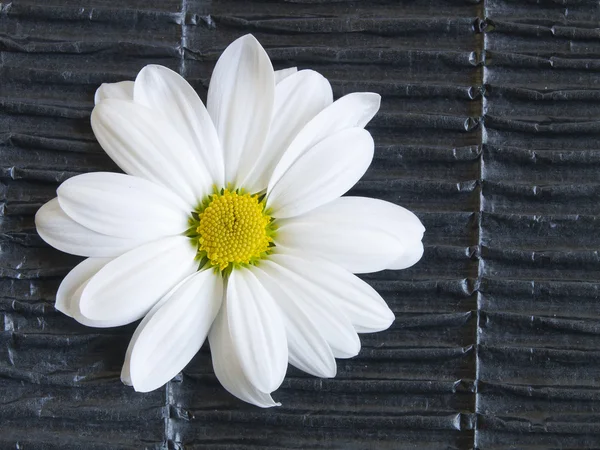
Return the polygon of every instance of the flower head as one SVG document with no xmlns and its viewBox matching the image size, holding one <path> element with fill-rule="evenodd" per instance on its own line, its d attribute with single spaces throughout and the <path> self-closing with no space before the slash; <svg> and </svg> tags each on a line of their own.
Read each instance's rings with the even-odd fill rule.
<svg viewBox="0 0 600 450">
<path fill-rule="evenodd" d="M 57 197 L 43 206 L 36 215 L 36 225 L 41 238 L 61 251 L 88 257 L 67 275 L 57 291 L 56 308 L 86 325 L 97 327 L 119 326 L 143 319 L 133 334 L 120 378 L 139 391 L 150 391 L 165 384 L 186 366 L 208 337 L 215 374 L 226 389 L 243 400 L 265 408 L 276 405 L 270 394 L 281 385 L 288 363 L 319 377 L 335 377 L 336 359 L 353 357 L 361 350 L 358 334 L 389 328 L 395 317 L 377 292 L 354 274 L 409 267 L 421 259 L 423 227 L 417 217 L 406 209 L 384 201 L 359 197 L 341 197 L 361 178 L 373 158 L 374 142 L 364 127 L 379 110 L 380 96 L 372 93 L 352 93 L 333 102 L 331 84 L 316 71 L 291 69 L 275 72 L 263 47 L 249 34 L 233 42 L 218 60 L 211 80 L 206 108 L 192 87 L 178 74 L 162 66 L 145 66 L 135 80 L 103 85 L 97 90 L 91 121 L 96 138 L 109 156 L 125 173 L 89 173 L 70 178 L 57 189 Z"/>
<path fill-rule="evenodd" d="M 198 243 L 198 253 L 202 262 L 206 257 L 206 264 L 211 266 L 221 271 L 244 265 L 255 265 L 269 254 L 273 245 L 274 224 L 273 219 L 265 210 L 265 201 L 259 199 L 259 194 L 252 195 L 237 191 L 231 191 L 226 188 L 208 197 L 204 206 L 191 218 L 192 230 L 189 237 L 195 237 Z"/>
</svg>

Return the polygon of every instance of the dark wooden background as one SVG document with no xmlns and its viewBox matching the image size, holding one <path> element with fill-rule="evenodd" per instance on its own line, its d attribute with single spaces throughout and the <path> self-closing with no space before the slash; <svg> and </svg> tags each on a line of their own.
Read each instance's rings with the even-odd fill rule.
<svg viewBox="0 0 600 450">
<path fill-rule="evenodd" d="M 0 3 L 0 255 L 0 448 L 15 449 L 389 449 L 577 449 L 600 448 L 600 8 L 598 0 L 381 0 L 377 1 L 311 0 L 270 1 L 216 0 L 14 0 Z M 216 58 L 233 39 L 250 31 L 262 42 L 278 69 L 294 65 L 318 70 L 331 80 L 336 97 L 357 90 L 382 93 L 382 110 L 369 126 L 377 145 L 373 167 L 352 192 L 396 202 L 415 210 L 427 228 L 425 257 L 416 267 L 400 272 L 384 272 L 366 277 L 384 296 L 398 317 L 389 331 L 362 337 L 363 349 L 356 359 L 339 361 L 339 375 L 333 380 L 315 379 L 292 369 L 274 397 L 285 405 L 264 411 L 235 400 L 218 385 L 205 348 L 179 377 L 154 393 L 138 394 L 119 382 L 120 367 L 133 326 L 106 330 L 86 328 L 53 310 L 54 296 L 60 280 L 78 260 L 47 247 L 35 234 L 32 214 L 53 195 L 58 184 L 76 173 L 116 169 L 94 140 L 89 124 L 93 94 L 99 83 L 132 78 L 147 63 L 164 64 L 182 73 L 204 97 Z"/>
</svg>

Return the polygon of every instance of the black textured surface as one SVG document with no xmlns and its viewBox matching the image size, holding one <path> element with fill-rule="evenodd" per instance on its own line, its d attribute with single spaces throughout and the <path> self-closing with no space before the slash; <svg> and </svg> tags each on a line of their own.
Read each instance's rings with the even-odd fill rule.
<svg viewBox="0 0 600 450">
<path fill-rule="evenodd" d="M 597 0 L 384 0 L 356 2 L 318 0 L 262 1 L 228 0 L 18 0 L 0 3 L 0 165 L 2 208 L 0 244 L 0 449 L 135 449 L 140 448 L 289 449 L 489 449 L 600 448 L 600 217 L 600 7 Z M 378 146 L 372 168 L 352 192 L 398 202 L 416 211 L 427 227 L 425 258 L 411 270 L 373 274 L 366 278 L 382 293 L 398 317 L 387 332 L 362 336 L 363 349 L 356 359 L 340 361 L 337 379 L 319 380 L 292 370 L 275 396 L 285 406 L 266 411 L 239 402 L 224 391 L 213 376 L 208 350 L 203 350 L 180 376 L 159 391 L 139 395 L 119 382 L 120 367 L 133 326 L 108 330 L 86 328 L 53 310 L 54 297 L 59 281 L 79 259 L 48 248 L 35 234 L 32 214 L 53 195 L 58 183 L 79 172 L 116 169 L 95 141 L 88 123 L 94 90 L 100 83 L 132 78 L 147 63 L 161 63 L 181 72 L 205 96 L 212 69 L 220 52 L 235 38 L 250 31 L 258 37 L 278 68 L 296 65 L 320 71 L 332 81 L 336 97 L 360 89 L 383 94 L 382 110 L 369 127 Z"/>
</svg>

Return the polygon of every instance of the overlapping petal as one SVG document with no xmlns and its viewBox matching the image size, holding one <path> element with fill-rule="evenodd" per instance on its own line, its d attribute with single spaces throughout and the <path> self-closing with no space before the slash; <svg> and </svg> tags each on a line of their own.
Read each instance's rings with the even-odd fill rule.
<svg viewBox="0 0 600 450">
<path fill-rule="evenodd" d="M 269 293 L 276 300 L 284 318 L 290 364 L 312 375 L 328 378 L 335 376 L 337 369 L 333 353 L 327 341 L 323 336 L 316 324 L 302 308 L 302 302 L 293 291 L 278 279 L 276 270 L 264 270 L 259 267 L 254 267 L 250 269 Z"/>
<path fill-rule="evenodd" d="M 135 342 L 144 328 L 140 326 L 149 320 L 173 295 L 187 280 L 195 274 L 192 274 L 182 280 L 170 289 L 161 299 L 157 301 L 147 314 L 144 317 L 134 332 L 127 349 L 124 362 L 121 373 L 121 381 L 128 386 L 132 386 L 131 373 L 130 369 L 131 355 Z"/>
<path fill-rule="evenodd" d="M 200 349 L 220 308 L 223 296 L 223 279 L 212 271 L 208 270 L 192 274 L 163 302 L 149 313 L 140 324 L 129 345 L 125 366 L 128 372 L 123 376 L 130 381 L 136 391 L 147 392 L 162 386 L 183 369 Z"/>
<path fill-rule="evenodd" d="M 251 35 L 245 35 L 229 45 L 218 60 L 212 75 L 207 98 L 207 109 L 214 123 L 224 153 L 225 173 L 225 182 L 236 184 L 245 178 L 253 160 L 258 156 L 265 142 L 269 128 L 273 111 L 275 81 L 273 68 L 269 58 L 259 42 Z"/>
<path fill-rule="evenodd" d="M 337 198 L 349 190 L 365 173 L 373 158 L 374 145 L 372 137 L 366 130 L 359 128 L 348 128 L 321 141 L 295 161 L 292 165 L 268 191 L 267 206 L 272 209 L 274 216 L 282 219 L 300 215 L 331 201 Z"/>
<path fill-rule="evenodd" d="M 114 326 L 128 324 L 143 317 L 168 291 L 180 281 L 197 270 L 198 264 L 195 260 L 196 252 L 187 237 L 175 236 L 161 239 L 141 246 L 113 260 L 92 277 L 82 292 L 79 307 L 82 315 L 92 320 L 109 322 Z"/>
<path fill-rule="evenodd" d="M 138 176 L 162 185 L 175 192 L 191 205 L 195 205 L 212 190 L 212 180 L 206 168 L 199 164 L 194 150 L 188 142 L 180 136 L 174 127 L 150 109 L 132 102 L 114 99 L 107 99 L 99 103 L 92 112 L 91 123 L 96 138 L 105 151 L 122 170 L 131 175 Z"/>
<path fill-rule="evenodd" d="M 266 189 L 271 175 L 284 152 L 301 129 L 321 111 L 332 103 L 333 99 L 332 89 L 329 83 L 323 76 L 312 70 L 303 70 L 288 76 L 277 84 L 275 91 L 275 99 L 273 116 L 268 137 L 261 151 L 254 160 L 251 160 L 251 167 L 241 185 L 251 192 L 259 192 Z"/>
<path fill-rule="evenodd" d="M 268 185 L 269 191 L 294 163 L 298 159 L 321 141 L 347 128 L 364 128 L 379 110 L 381 98 L 378 94 L 365 92 L 349 94 L 335 101 L 316 116 L 298 133 L 281 158 L 274 170 Z"/>
<path fill-rule="evenodd" d="M 59 203 L 63 211 L 78 223 L 96 232 L 111 236 L 151 240 L 166 236 L 179 235 L 189 227 L 188 220 L 192 207 L 167 188 L 144 179 L 123 174 L 103 172 L 96 172 L 76 176 L 63 183 L 57 190 Z"/>
<path fill-rule="evenodd" d="M 170 122 L 181 136 L 190 143 L 200 164 L 208 170 L 213 184 L 220 186 L 224 185 L 224 165 L 222 148 L 215 127 L 207 110 L 196 92 L 185 79 L 175 72 L 165 67 L 156 65 L 148 65 L 141 70 L 136 78 L 133 96 L 135 102 L 151 109 L 161 116 L 161 120 Z"/>
<path fill-rule="evenodd" d="M 325 303 L 329 303 L 340 309 L 343 313 L 350 320 L 356 331 L 362 333 L 386 330 L 394 320 L 394 315 L 380 295 L 367 283 L 351 273 L 331 262 L 317 258 L 306 258 L 299 252 L 282 252 L 271 256 L 270 260 L 304 280 L 303 283 L 310 286 L 316 298 Z"/>
<path fill-rule="evenodd" d="M 274 402 L 270 394 L 259 390 L 250 380 L 242 368 L 241 361 L 234 343 L 228 321 L 228 308 L 226 302 L 224 302 L 219 313 L 214 322 L 209 334 L 209 340 L 211 351 L 213 369 L 219 381 L 228 392 L 242 400 L 260 407 L 265 408 L 276 406 L 280 406 L 280 403 Z"/>
<path fill-rule="evenodd" d="M 287 68 L 275 71 L 274 74 L 275 83 L 278 84 L 286 78 L 291 75 L 292 75 L 298 71 L 297 67 L 289 67 L 291 68 Z"/>
<path fill-rule="evenodd" d="M 286 263 L 286 259 L 276 258 L 280 255 L 272 255 L 269 259 L 261 263 L 260 269 L 268 275 L 280 286 L 283 297 L 277 298 L 278 302 L 294 303 L 296 307 L 301 309 L 315 325 L 330 347 L 333 354 L 336 358 L 349 358 L 357 355 L 360 350 L 360 340 L 349 318 L 334 302 L 330 301 L 327 295 L 323 296 L 323 289 L 312 281 L 296 274 L 294 270 L 284 266 L 280 262 Z"/>
<path fill-rule="evenodd" d="M 396 267 L 406 268 L 417 262 L 422 254 L 421 240 L 424 228 L 419 219 L 411 212 L 401 207 L 382 200 L 360 197 L 341 197 L 307 213 L 293 218 L 278 221 L 277 244 L 298 250 L 330 260 L 354 273 L 368 273 Z"/>
<path fill-rule="evenodd" d="M 288 353 L 286 336 L 283 319 L 277 306 L 267 291 L 249 269 L 241 268 L 232 271 L 228 280 L 226 300 L 227 308 L 227 321 L 233 344 L 243 371 L 252 385 L 262 392 L 268 393 L 278 388 L 284 378 L 288 361 Z"/>
<path fill-rule="evenodd" d="M 41 238 L 53 247 L 66 253 L 81 256 L 102 258 L 107 257 L 116 257 L 140 245 L 146 241 L 138 237 L 134 238 L 125 238 L 105 235 L 91 230 L 79 224 L 69 217 L 61 208 L 57 198 L 54 198 L 41 207 L 37 212 L 35 218 L 36 229 Z"/>
<path fill-rule="evenodd" d="M 57 291 L 56 298 L 55 308 L 68 316 L 73 318 L 84 325 L 95 327 L 106 327 L 112 325 L 103 321 L 97 321 L 89 319 L 83 316 L 79 308 L 79 302 L 82 289 L 86 286 L 88 281 L 101 269 L 113 259 L 110 258 L 88 258 L 80 263 L 72 269 L 62 281 Z"/>
</svg>

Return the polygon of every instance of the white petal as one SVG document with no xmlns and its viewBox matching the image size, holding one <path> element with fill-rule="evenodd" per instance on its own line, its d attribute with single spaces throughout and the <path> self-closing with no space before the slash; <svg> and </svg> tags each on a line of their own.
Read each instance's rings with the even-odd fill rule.
<svg viewBox="0 0 600 450">
<path fill-rule="evenodd" d="M 227 289 L 227 311 L 228 323 L 234 347 L 243 370 L 251 384 L 263 392 L 271 392 L 278 388 L 283 380 L 287 368 L 288 358 L 287 343 L 283 320 L 280 311 L 269 294 L 252 273 L 247 269 L 234 269 L 229 277 Z"/>
<path fill-rule="evenodd" d="M 225 180 L 234 184 L 245 177 L 245 173 L 238 173 L 238 168 L 250 166 L 262 149 L 268 132 L 273 110 L 274 92 L 275 85 L 273 68 L 267 54 L 257 40 L 250 34 L 238 39 L 228 46 L 219 59 L 213 72 L 208 92 L 207 109 L 214 123 L 224 152 L 225 168 Z"/>
<path fill-rule="evenodd" d="M 61 251 L 75 255 L 91 257 L 113 257 L 118 256 L 144 243 L 144 239 L 134 238 L 123 238 L 104 235 L 91 230 L 79 224 L 69 217 L 61 208 L 56 197 L 42 206 L 37 212 L 35 218 L 36 229 L 41 238 L 53 247 Z"/>
<path fill-rule="evenodd" d="M 223 278 L 212 271 L 209 270 L 193 274 L 157 309 L 140 323 L 134 339 L 130 342 L 131 349 L 129 363 L 130 379 L 135 390 L 139 392 L 149 392 L 162 386 L 183 369 L 200 349 L 205 340 L 214 319 L 220 308 L 223 296 Z"/>
<path fill-rule="evenodd" d="M 194 260 L 196 252 L 188 238 L 180 236 L 161 239 L 141 246 L 115 259 L 99 271 L 89 282 L 82 292 L 80 303 L 80 311 L 87 318 L 99 321 L 110 321 L 119 325 L 128 324 L 143 317 L 173 286 L 196 270 L 199 264 Z"/>
<path fill-rule="evenodd" d="M 278 218 L 287 218 L 302 214 L 331 201 L 337 198 L 349 190 L 365 173 L 373 158 L 374 145 L 372 137 L 366 130 L 359 128 L 349 128 L 321 141 L 298 159 L 268 192 L 267 206 L 272 208 L 274 216 Z"/>
<path fill-rule="evenodd" d="M 424 228 L 419 219 L 411 212 L 401 207 L 385 201 L 360 197 L 342 197 L 298 217 L 278 221 L 277 245 L 299 250 L 327 259 L 354 273 L 370 273 L 390 268 L 398 260 L 415 262 L 412 248 L 419 243 L 423 235 Z"/>
<path fill-rule="evenodd" d="M 279 83 L 289 76 L 292 75 L 298 71 L 297 67 L 292 67 L 288 68 L 274 71 L 274 75 L 275 83 L 277 84 Z"/>
<path fill-rule="evenodd" d="M 141 70 L 136 78 L 134 92 L 134 101 L 151 109 L 161 115 L 162 119 L 172 124 L 183 138 L 187 140 L 195 151 L 200 164 L 206 167 L 211 176 L 213 184 L 224 186 L 224 170 L 223 155 L 215 127 L 204 105 L 196 92 L 185 79 L 175 72 L 163 66 L 155 65 L 148 65 Z"/>
<path fill-rule="evenodd" d="M 143 329 L 141 325 L 148 322 L 152 317 L 171 297 L 178 289 L 192 277 L 196 274 L 193 273 L 178 283 L 154 305 L 144 317 L 134 332 L 127 349 L 121 373 L 121 381 L 128 386 L 132 386 L 130 370 L 131 354 L 138 337 Z"/>
<path fill-rule="evenodd" d="M 108 99 L 98 104 L 92 112 L 91 123 L 96 138 L 105 151 L 122 170 L 131 175 L 138 176 L 162 185 L 175 192 L 189 203 L 195 205 L 212 190 L 212 182 L 206 169 L 198 163 L 194 150 L 178 133 L 170 124 L 148 108 L 131 102 L 113 99 Z"/>
<path fill-rule="evenodd" d="M 301 130 L 287 149 L 274 171 L 269 184 L 269 190 L 276 183 L 297 159 L 322 140 L 342 130 L 349 128 L 363 128 L 373 117 L 379 109 L 381 99 L 379 94 L 365 92 L 349 94 L 339 99 L 326 108 L 313 119 Z"/>
<path fill-rule="evenodd" d="M 353 273 L 371 273 L 387 269 L 403 253 L 404 249 L 401 242 L 393 236 L 377 229 L 363 229 L 358 226 L 347 229 L 341 227 L 309 222 L 296 221 L 292 223 L 291 222 L 277 229 L 276 245 L 281 248 L 304 251 L 308 254 L 327 259 L 343 267 Z"/>
<path fill-rule="evenodd" d="M 314 285 L 317 298 L 321 301 L 333 304 L 341 310 L 349 318 L 357 332 L 362 333 L 380 331 L 389 328 L 395 317 L 393 313 L 382 298 L 370 285 L 344 269 L 330 262 L 316 258 L 304 258 L 297 254 L 288 253 L 271 255 L 271 260 L 302 277 L 305 283 Z"/>
<path fill-rule="evenodd" d="M 323 297 L 323 289 L 311 280 L 300 276 L 288 268 L 281 265 L 279 260 L 287 264 L 287 260 L 279 258 L 280 255 L 271 255 L 269 259 L 261 262 L 260 269 L 269 275 L 281 288 L 285 292 L 286 296 L 283 300 L 278 298 L 277 301 L 294 301 L 297 308 L 301 308 L 315 325 L 329 345 L 335 358 L 349 358 L 357 355 L 360 350 L 360 340 L 351 322 L 344 312 L 333 302 L 328 300 L 328 296 Z"/>
<path fill-rule="evenodd" d="M 335 376 L 337 369 L 335 359 L 329 345 L 316 325 L 297 303 L 294 299 L 295 295 L 284 283 L 280 283 L 278 278 L 273 278 L 258 267 L 252 267 L 251 270 L 269 293 L 276 301 L 285 319 L 285 327 L 287 338 L 290 364 L 308 373 L 319 377 L 330 378 Z"/>
<path fill-rule="evenodd" d="M 96 274 L 103 267 L 113 259 L 108 258 L 88 258 L 80 263 L 72 269 L 62 281 L 57 291 L 55 308 L 70 317 L 74 318 L 79 322 L 87 326 L 96 327 L 103 327 L 108 326 L 103 322 L 90 320 L 81 315 L 79 308 L 80 293 L 82 286 L 86 285 L 90 278 Z"/>
<path fill-rule="evenodd" d="M 312 70 L 303 70 L 285 78 L 276 87 L 273 117 L 267 140 L 261 152 L 253 162 L 253 166 L 246 177 L 240 184 L 251 192 L 258 192 L 266 189 L 272 172 L 287 148 L 302 128 L 321 111 L 332 103 L 333 99 L 332 89 L 329 83 L 323 76 Z"/>
<path fill-rule="evenodd" d="M 424 248 L 421 240 L 414 239 L 406 243 L 405 249 L 401 256 L 394 261 L 389 265 L 385 268 L 392 270 L 399 270 L 407 268 L 412 266 L 420 260 L 424 252 Z"/>
<path fill-rule="evenodd" d="M 74 220 L 80 224 L 99 233 L 126 238 L 135 238 L 153 240 L 161 237 L 181 234 L 189 227 L 188 218 L 192 208 L 171 191 L 164 187 L 144 179 L 123 174 L 103 172 L 95 172 L 76 176 L 64 182 L 57 190 L 59 203 L 62 209 Z"/>
<path fill-rule="evenodd" d="M 209 334 L 209 341 L 211 350 L 212 362 L 215 374 L 225 389 L 233 395 L 247 402 L 260 407 L 265 408 L 282 405 L 273 401 L 272 397 L 267 393 L 262 392 L 255 387 L 249 380 L 242 369 L 240 361 L 234 346 L 228 323 L 226 302 L 224 302 L 221 309 L 214 322 Z"/>
<path fill-rule="evenodd" d="M 134 82 L 132 81 L 121 81 L 123 82 L 109 83 L 104 83 L 96 90 L 94 99 L 95 105 L 102 101 L 111 98 L 115 99 L 128 100 L 130 101 L 133 100 Z"/>
</svg>

